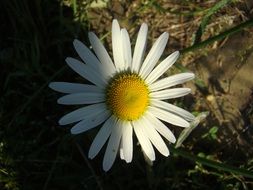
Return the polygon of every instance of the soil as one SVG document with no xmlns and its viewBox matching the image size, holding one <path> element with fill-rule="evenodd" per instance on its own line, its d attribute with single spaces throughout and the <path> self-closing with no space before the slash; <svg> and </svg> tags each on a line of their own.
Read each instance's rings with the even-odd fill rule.
<svg viewBox="0 0 253 190">
<path fill-rule="evenodd" d="M 190 110 L 200 112 L 205 111 L 209 111 L 210 113 L 207 119 L 195 129 L 192 139 L 202 142 L 201 137 L 202 133 L 206 133 L 212 126 L 218 126 L 217 143 L 216 150 L 220 156 L 230 155 L 233 160 L 235 155 L 249 158 L 253 156 L 253 150 L 252 146 L 253 140 L 253 79 L 252 75 L 253 67 L 253 29 L 248 29 L 234 35 L 221 41 L 216 42 L 203 49 L 188 53 L 182 56 L 179 63 L 196 74 L 196 80 L 201 81 L 202 87 L 196 83 L 186 84 L 193 89 L 192 97 L 184 99 Z M 196 4 L 186 7 L 178 1 L 159 1 L 155 4 L 149 5 L 137 0 L 131 1 L 112 1 L 108 6 L 94 9 L 91 8 L 88 14 L 91 21 L 91 28 L 101 37 L 105 37 L 106 43 L 104 45 L 111 44 L 110 31 L 112 18 L 117 18 L 122 27 L 126 27 L 130 34 L 130 38 L 134 40 L 139 27 L 142 22 L 146 22 L 149 27 L 149 45 L 153 43 L 156 38 L 165 31 L 170 33 L 170 39 L 164 54 L 168 55 L 173 51 L 182 49 L 191 45 L 193 37 L 199 26 L 204 15 L 200 13 L 193 14 Z M 219 11 L 213 16 L 202 37 L 202 41 L 238 24 L 252 17 L 252 10 L 253 4 L 250 0 L 230 4 Z M 197 5 L 199 9 L 206 9 L 212 7 L 216 1 L 200 1 Z"/>
<path fill-rule="evenodd" d="M 253 141 L 252 135 L 253 109 L 253 79 L 252 75 L 253 67 L 253 47 L 252 42 L 253 40 L 252 31 L 250 32 L 243 32 L 227 39 L 225 43 L 217 49 L 211 52 L 207 56 L 203 56 L 196 60 L 194 66 L 196 75 L 207 85 L 207 92 L 202 92 L 203 98 L 205 99 L 206 109 L 211 111 L 211 116 L 212 118 L 208 125 L 212 126 L 214 121 L 219 127 L 219 140 L 222 142 L 224 149 L 228 147 L 234 150 L 240 150 L 248 156 L 252 157 L 253 153 L 252 145 Z"/>
</svg>

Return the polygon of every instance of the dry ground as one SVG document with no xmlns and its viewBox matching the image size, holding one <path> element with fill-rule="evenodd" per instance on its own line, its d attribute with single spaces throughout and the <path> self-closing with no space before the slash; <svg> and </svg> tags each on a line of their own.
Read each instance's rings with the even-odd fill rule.
<svg viewBox="0 0 253 190">
<path fill-rule="evenodd" d="M 220 157 L 227 156 L 233 160 L 238 155 L 240 159 L 243 154 L 248 158 L 253 156 L 253 150 L 252 146 L 253 140 L 252 136 L 253 132 L 252 126 L 253 104 L 253 79 L 252 75 L 253 67 L 253 30 L 249 29 L 240 33 L 214 43 L 205 48 L 189 53 L 182 55 L 179 63 L 196 74 L 197 79 L 202 85 L 188 84 L 194 89 L 191 97 L 185 100 L 187 105 L 193 111 L 199 112 L 204 111 L 210 111 L 210 115 L 194 132 L 192 138 L 195 143 L 201 142 L 201 134 L 207 132 L 212 126 L 218 126 L 218 132 L 215 150 Z M 138 28 L 142 22 L 146 22 L 149 26 L 149 46 L 164 31 L 169 32 L 170 36 L 169 42 L 165 51 L 166 56 L 173 51 L 183 49 L 192 45 L 193 38 L 198 28 L 205 13 L 203 10 L 211 7 L 218 2 L 213 0 L 205 1 L 198 1 L 189 6 L 189 1 L 185 7 L 183 1 L 163 0 L 150 2 L 146 1 L 133 0 L 131 1 L 110 1 L 108 7 L 94 8 L 90 8 L 88 14 L 91 24 L 91 29 L 95 31 L 98 35 L 106 40 L 106 44 L 110 44 L 111 38 L 109 33 L 112 19 L 117 18 L 122 26 L 127 28 L 130 32 L 132 39 L 135 39 Z M 237 1 L 223 8 L 212 16 L 211 20 L 202 38 L 202 41 L 244 21 L 252 18 L 252 13 L 253 1 Z M 191 141 L 188 146 L 194 146 Z"/>
</svg>

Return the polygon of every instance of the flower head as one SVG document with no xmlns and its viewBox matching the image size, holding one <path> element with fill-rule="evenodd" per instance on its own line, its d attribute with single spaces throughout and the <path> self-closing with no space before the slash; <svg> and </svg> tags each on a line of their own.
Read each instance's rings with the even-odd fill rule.
<svg viewBox="0 0 253 190">
<path fill-rule="evenodd" d="M 89 39 L 95 55 L 84 44 L 77 40 L 73 40 L 74 47 L 82 61 L 70 57 L 66 58 L 66 62 L 73 70 L 92 84 L 86 84 L 62 82 L 53 82 L 49 84 L 49 88 L 67 94 L 57 100 L 59 104 L 68 105 L 85 105 L 85 106 L 71 112 L 62 117 L 59 121 L 60 126 L 75 123 L 71 130 L 71 134 L 79 134 L 102 124 L 102 125 L 90 147 L 89 153 L 89 158 L 94 158 L 98 153 L 109 138 L 103 161 L 103 170 L 108 171 L 114 163 L 117 153 L 120 152 L 120 157 L 128 163 L 132 161 L 133 155 L 133 130 L 137 138 L 145 155 L 152 161 L 156 160 L 153 146 L 164 156 L 169 156 L 169 151 L 161 135 L 170 142 L 174 143 L 176 140 L 172 132 L 162 121 L 181 127 L 189 127 L 189 122 L 193 120 L 194 116 L 187 111 L 163 100 L 181 97 L 191 92 L 190 88 L 169 88 L 195 78 L 193 73 L 182 73 L 163 78 L 160 77 L 175 63 L 179 55 L 178 51 L 171 54 L 159 64 L 157 63 L 164 50 L 168 40 L 168 33 L 163 33 L 156 41 L 143 61 L 147 39 L 148 28 L 146 24 L 142 24 L 140 28 L 132 57 L 130 40 L 126 29 L 121 29 L 116 19 L 112 22 L 112 34 L 113 62 L 102 44 L 95 34 L 91 32 L 89 34 Z"/>
</svg>

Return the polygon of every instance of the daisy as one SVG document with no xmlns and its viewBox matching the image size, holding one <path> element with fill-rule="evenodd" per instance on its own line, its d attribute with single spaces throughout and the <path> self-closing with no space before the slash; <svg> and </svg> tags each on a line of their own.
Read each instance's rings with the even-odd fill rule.
<svg viewBox="0 0 253 190">
<path fill-rule="evenodd" d="M 73 70 L 92 84 L 86 84 L 63 82 L 51 82 L 49 86 L 52 90 L 67 94 L 58 99 L 58 104 L 69 105 L 85 105 L 85 106 L 71 112 L 62 117 L 59 121 L 60 126 L 75 123 L 71 130 L 71 134 L 78 134 L 98 126 L 102 125 L 90 147 L 88 155 L 91 159 L 95 157 L 107 141 L 108 141 L 103 160 L 103 170 L 108 171 L 112 166 L 119 151 L 120 158 L 128 163 L 132 161 L 133 155 L 133 133 L 135 134 L 139 142 L 144 153 L 151 161 L 155 161 L 155 155 L 154 146 L 162 155 L 167 156 L 170 154 L 162 136 L 171 143 L 175 143 L 176 139 L 172 132 L 163 122 L 182 127 L 189 127 L 189 122 L 194 120 L 194 116 L 187 111 L 165 101 L 165 100 L 184 96 L 191 92 L 190 88 L 169 88 L 195 78 L 193 73 L 182 73 L 163 78 L 160 77 L 175 63 L 179 55 L 178 51 L 174 52 L 161 62 L 157 64 L 164 50 L 168 40 L 169 35 L 165 32 L 158 38 L 143 61 L 146 45 L 148 28 L 145 23 L 141 25 L 132 56 L 130 38 L 125 28 L 121 29 L 116 19 L 112 21 L 112 39 L 113 61 L 100 41 L 94 33 L 90 32 L 88 37 L 95 55 L 81 42 L 75 39 L 73 43 L 74 47 L 82 61 L 70 57 L 66 58 L 66 62 Z"/>
</svg>

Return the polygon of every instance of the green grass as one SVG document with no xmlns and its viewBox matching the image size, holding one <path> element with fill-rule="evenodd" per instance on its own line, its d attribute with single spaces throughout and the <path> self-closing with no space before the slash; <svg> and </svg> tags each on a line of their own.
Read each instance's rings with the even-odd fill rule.
<svg viewBox="0 0 253 190">
<path fill-rule="evenodd" d="M 1 92 L 0 105 L 0 189 L 6 190 L 63 189 L 168 189 L 250 189 L 253 175 L 252 171 L 253 163 L 252 159 L 230 160 L 216 158 L 216 152 L 211 151 L 215 138 L 204 138 L 200 140 L 203 144 L 190 145 L 195 146 L 193 153 L 188 147 L 176 149 L 171 147 L 172 156 L 165 158 L 157 154 L 157 160 L 152 167 L 145 162 L 139 146 L 135 146 L 133 163 L 126 164 L 118 159 L 111 170 L 107 174 L 102 171 L 102 163 L 103 153 L 93 160 L 88 160 L 86 156 L 91 142 L 95 135 L 96 129 L 84 134 L 72 137 L 69 132 L 69 127 L 59 127 L 57 121 L 63 114 L 73 109 L 56 104 L 57 94 L 48 88 L 48 82 L 53 81 L 76 81 L 80 79 L 65 66 L 64 59 L 68 56 L 76 55 L 72 46 L 73 39 L 78 38 L 86 43 L 89 24 L 87 13 L 89 3 L 85 4 L 75 0 L 63 1 L 38 0 L 32 1 L 10 0 L 1 2 L 0 11 L 1 26 L 0 45 L 0 62 L 1 66 L 0 75 Z M 183 54 L 198 49 L 252 26 L 252 19 L 218 35 L 197 43 L 190 47 L 182 50 Z M 167 11 L 154 1 L 148 1 L 139 8 L 140 11 L 151 8 L 159 12 Z M 200 12 L 207 12 L 212 9 L 202 10 L 196 6 L 194 13 L 185 14 L 191 16 Z M 194 1 L 184 1 L 184 6 L 192 6 Z M 224 4 L 211 10 L 215 12 L 226 5 Z M 173 14 L 183 15 L 181 13 L 173 10 L 167 10 Z M 203 24 L 207 25 L 207 17 L 203 17 Z M 205 145 L 211 147 L 207 150 Z M 186 140 L 191 141 L 190 136 Z"/>
</svg>

